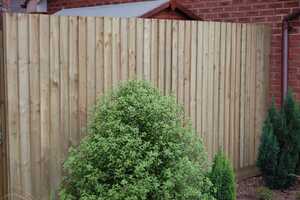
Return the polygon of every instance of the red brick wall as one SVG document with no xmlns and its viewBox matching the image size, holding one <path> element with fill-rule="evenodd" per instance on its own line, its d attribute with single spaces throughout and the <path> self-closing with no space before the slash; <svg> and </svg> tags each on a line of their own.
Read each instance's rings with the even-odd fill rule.
<svg viewBox="0 0 300 200">
<path fill-rule="evenodd" d="M 281 87 L 281 65 L 282 57 L 281 53 L 282 31 L 282 20 L 284 16 L 296 10 L 300 9 L 300 0 L 183 0 L 184 5 L 201 17 L 202 19 L 207 20 L 250 23 L 262 23 L 270 25 L 272 28 L 272 48 L 271 57 L 270 80 L 270 97 L 274 96 L 278 104 L 280 103 Z M 300 100 L 300 19 L 293 21 L 291 24 L 293 29 L 290 34 L 289 65 L 289 86 L 295 91 L 297 99 Z"/>
</svg>

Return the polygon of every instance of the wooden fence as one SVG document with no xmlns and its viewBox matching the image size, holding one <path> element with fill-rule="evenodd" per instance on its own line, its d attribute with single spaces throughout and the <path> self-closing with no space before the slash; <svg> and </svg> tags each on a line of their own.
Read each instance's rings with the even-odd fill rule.
<svg viewBox="0 0 300 200">
<path fill-rule="evenodd" d="M 6 131 L 8 148 L 9 186 L 10 194 L 21 194 L 36 199 L 47 199 L 54 195 L 63 176 L 62 164 L 66 157 L 69 147 L 76 145 L 85 134 L 85 128 L 88 116 L 87 112 L 95 102 L 97 97 L 116 86 L 121 81 L 137 78 L 149 80 L 165 94 L 175 93 L 179 103 L 183 105 L 187 116 L 191 118 L 193 125 L 205 142 L 210 159 L 219 148 L 223 148 L 232 161 L 237 171 L 254 165 L 256 156 L 262 122 L 266 112 L 268 92 L 268 72 L 270 45 L 270 29 L 262 25 L 239 24 L 212 22 L 156 20 L 152 19 L 75 17 L 15 14 L 4 14 L 4 61 L 6 93 Z"/>
</svg>

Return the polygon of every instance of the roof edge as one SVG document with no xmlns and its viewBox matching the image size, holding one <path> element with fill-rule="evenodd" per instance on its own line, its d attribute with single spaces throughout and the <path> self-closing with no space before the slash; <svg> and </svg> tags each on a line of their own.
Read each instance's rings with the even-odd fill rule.
<svg viewBox="0 0 300 200">
<path fill-rule="evenodd" d="M 177 10 L 181 12 L 188 17 L 193 20 L 202 20 L 202 19 L 191 11 L 189 10 L 183 5 L 179 3 L 175 0 L 171 0 L 170 2 L 165 3 L 158 7 L 140 16 L 141 17 L 145 18 L 149 18 L 153 17 L 156 14 L 170 7 L 173 10 Z"/>
</svg>

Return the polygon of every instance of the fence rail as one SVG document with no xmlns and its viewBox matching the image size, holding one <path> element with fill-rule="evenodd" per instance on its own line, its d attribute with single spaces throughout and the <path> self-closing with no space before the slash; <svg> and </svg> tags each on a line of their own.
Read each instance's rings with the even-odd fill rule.
<svg viewBox="0 0 300 200">
<path fill-rule="evenodd" d="M 9 192 L 27 194 L 36 199 L 49 199 L 49 196 L 55 193 L 63 175 L 62 166 L 70 146 L 77 145 L 85 133 L 85 128 L 88 117 L 87 112 L 95 102 L 97 97 L 116 86 L 121 81 L 135 78 L 149 80 L 165 94 L 173 93 L 184 107 L 186 115 L 190 117 L 193 125 L 205 143 L 210 159 L 219 148 L 223 148 L 232 161 L 237 171 L 254 165 L 258 146 L 261 126 L 266 112 L 268 92 L 268 71 L 270 47 L 270 29 L 262 25 L 239 24 L 212 22 L 156 20 L 152 19 L 76 17 L 16 14 L 4 14 L 4 65 L 6 80 L 6 98 L 9 175 Z"/>
</svg>

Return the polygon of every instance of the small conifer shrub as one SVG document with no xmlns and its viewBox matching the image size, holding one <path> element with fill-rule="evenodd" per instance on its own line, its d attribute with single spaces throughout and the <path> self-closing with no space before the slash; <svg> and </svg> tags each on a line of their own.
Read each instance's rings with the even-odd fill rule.
<svg viewBox="0 0 300 200">
<path fill-rule="evenodd" d="M 234 171 L 230 162 L 221 151 L 219 151 L 214 158 L 211 174 L 210 172 L 210 178 L 216 189 L 215 198 L 218 200 L 236 200 L 236 188 Z"/>
<path fill-rule="evenodd" d="M 283 105 L 278 112 L 274 104 L 274 102 L 269 110 L 267 119 L 265 123 L 261 139 L 261 143 L 258 156 L 257 165 L 261 170 L 267 186 L 274 189 L 285 189 L 293 185 L 296 181 L 297 165 L 299 165 L 300 145 L 300 115 L 299 104 L 294 99 L 291 90 L 285 98 Z"/>
<path fill-rule="evenodd" d="M 161 95 L 159 91 L 146 82 L 138 81 L 129 81 L 100 100 L 95 106 L 87 127 L 88 135 L 77 148 L 72 149 L 64 165 L 66 175 L 61 187 L 60 196 L 62 200 L 186 200 L 214 200 L 212 195 L 213 185 L 206 175 L 209 171 L 207 157 L 202 143 L 190 126 L 183 126 L 183 111 L 176 103 L 175 98 Z"/>
<path fill-rule="evenodd" d="M 266 121 L 263 128 L 263 132 L 261 138 L 261 144 L 259 148 L 259 150 L 257 162 L 257 166 L 261 171 L 263 175 L 266 185 L 272 188 L 276 188 L 276 181 L 278 164 L 278 156 L 280 151 L 278 142 L 274 134 L 273 135 L 273 130 L 272 126 L 269 121 L 270 120 L 266 120 Z"/>
</svg>

